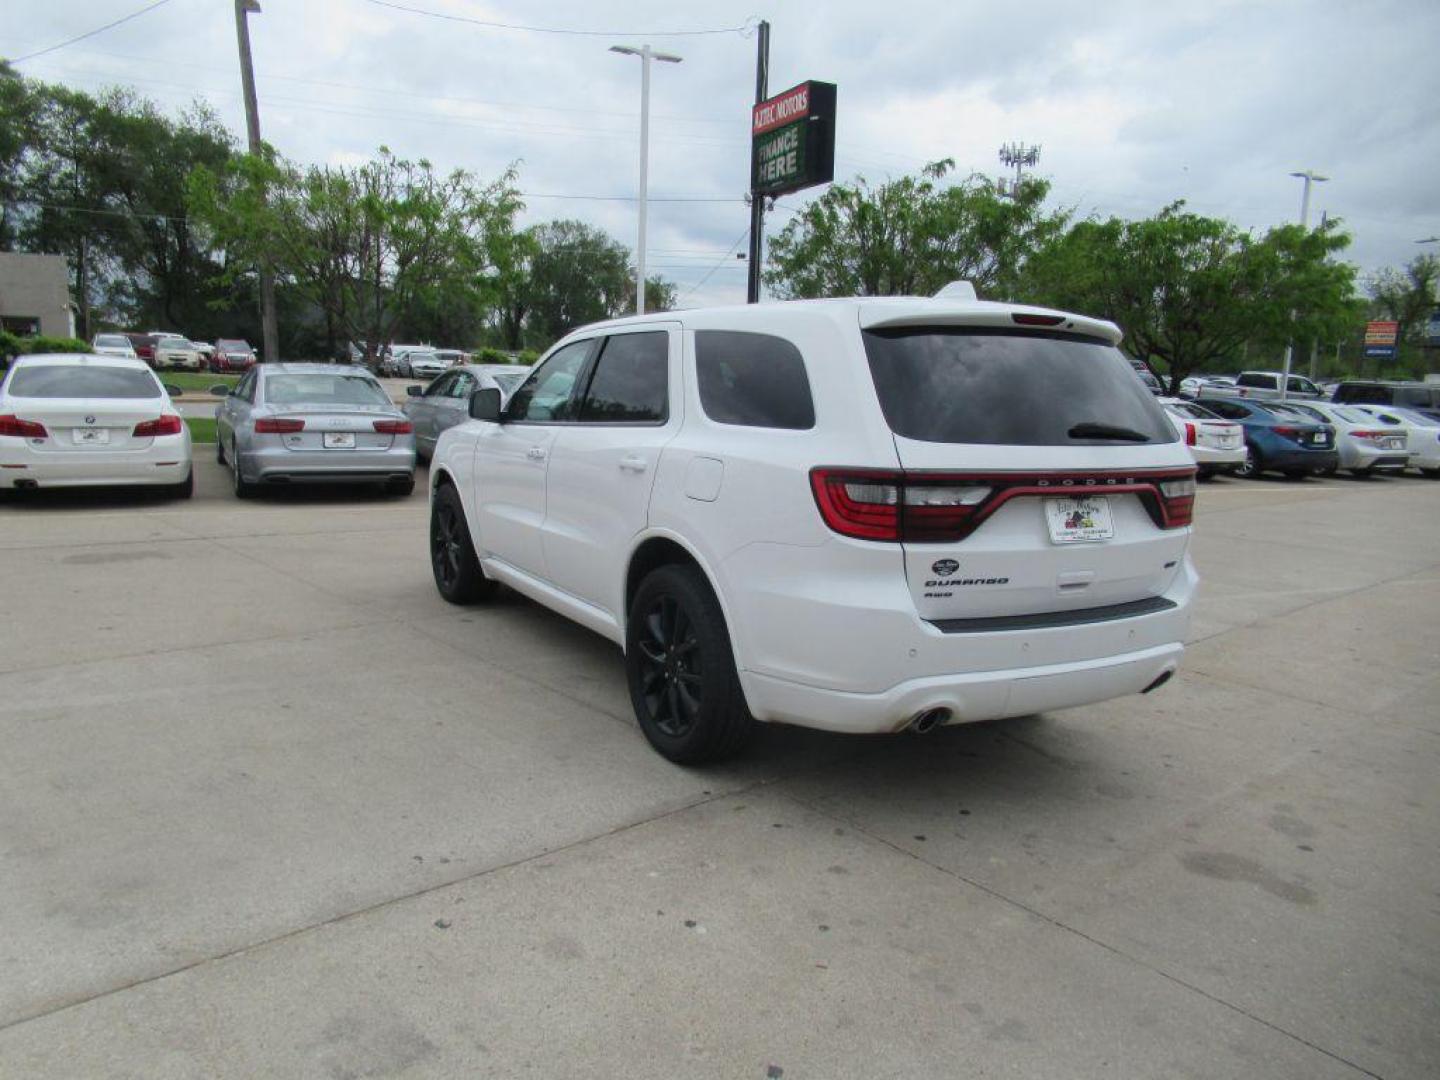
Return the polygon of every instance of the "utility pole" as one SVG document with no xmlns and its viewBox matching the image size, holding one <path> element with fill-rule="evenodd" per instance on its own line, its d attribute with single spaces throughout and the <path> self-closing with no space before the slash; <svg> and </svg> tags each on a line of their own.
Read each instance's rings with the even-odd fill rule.
<svg viewBox="0 0 1440 1080">
<path fill-rule="evenodd" d="M 235 0 L 234 4 L 242 83 L 247 125 L 248 147 L 251 155 L 258 156 L 263 152 L 261 138 L 247 18 L 248 13 L 261 13 L 259 0 Z M 264 261 L 259 269 L 262 327 L 262 357 L 267 363 L 279 360 L 278 329 L 275 301 L 274 277 L 268 262 Z"/>
<path fill-rule="evenodd" d="M 1312 185 L 1316 183 L 1328 181 L 1328 177 L 1315 173 L 1312 169 L 1301 172 L 1294 172 L 1289 175 L 1304 180 L 1300 219 L 1302 230 L 1308 229 L 1308 222 Z M 1279 389 L 1281 402 L 1287 400 L 1289 380 L 1291 373 L 1293 357 L 1293 339 L 1287 343 L 1284 355 L 1282 379 Z M 1291 319 L 1293 325 L 1294 314 L 1292 310 Z"/>
<path fill-rule="evenodd" d="M 638 205 L 638 237 L 636 283 L 637 294 L 636 315 L 645 314 L 645 294 L 647 231 L 650 65 L 652 60 L 673 63 L 681 63 L 682 57 L 655 51 L 647 44 L 638 48 L 629 46 L 611 46 L 610 51 L 622 54 L 638 56 L 641 60 L 642 72 L 640 158 Z"/>
<path fill-rule="evenodd" d="M 752 143 L 750 208 L 751 218 L 747 283 L 747 303 L 758 303 L 760 298 L 763 238 L 764 196 L 755 190 L 754 184 L 756 175 L 755 142 L 752 131 Z M 755 101 L 757 105 L 768 97 L 769 47 L 770 23 L 762 19 L 758 25 L 758 34 Z"/>
<path fill-rule="evenodd" d="M 1028 146 L 1022 143 L 1008 143 L 999 148 L 999 158 L 1002 164 L 1015 168 L 1015 179 L 1012 186 L 1006 191 L 1006 181 L 1002 179 L 997 186 L 1001 195 L 1007 195 L 1012 198 L 1018 198 L 1023 179 L 1023 171 L 1026 166 L 1033 168 L 1038 162 L 1041 149 L 1040 145 Z"/>
</svg>

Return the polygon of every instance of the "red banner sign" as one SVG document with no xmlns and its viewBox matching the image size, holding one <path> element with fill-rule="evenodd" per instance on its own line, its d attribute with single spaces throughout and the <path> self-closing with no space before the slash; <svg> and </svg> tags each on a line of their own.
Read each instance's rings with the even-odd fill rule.
<svg viewBox="0 0 1440 1080">
<path fill-rule="evenodd" d="M 808 81 L 754 106 L 752 110 L 752 138 L 806 117 L 810 108 L 810 85 Z"/>
<path fill-rule="evenodd" d="M 1365 335 L 1365 345 L 1396 345 L 1398 335 L 1398 321 L 1371 321 L 1367 323 Z"/>
</svg>

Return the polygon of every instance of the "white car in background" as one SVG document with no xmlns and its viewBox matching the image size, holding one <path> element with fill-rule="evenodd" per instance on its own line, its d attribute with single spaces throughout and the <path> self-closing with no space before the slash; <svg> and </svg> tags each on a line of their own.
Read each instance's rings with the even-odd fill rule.
<svg viewBox="0 0 1440 1080">
<path fill-rule="evenodd" d="M 1240 424 L 1223 419 L 1201 405 L 1178 398 L 1161 398 L 1160 402 L 1172 424 L 1182 438 L 1196 463 L 1201 477 L 1208 477 L 1220 473 L 1233 473 L 1245 463 L 1245 451 L 1243 429 Z"/>
<path fill-rule="evenodd" d="M 158 338 L 154 346 L 154 367 L 158 370 L 169 368 L 196 371 L 204 371 L 207 366 L 206 358 L 194 343 L 183 337 L 172 335 Z"/>
<path fill-rule="evenodd" d="M 1418 469 L 1424 476 L 1433 479 L 1440 479 L 1440 421 L 1423 413 L 1404 408 L 1378 405 L 1356 404 L 1345 407 L 1356 409 L 1372 417 L 1386 428 L 1398 428 L 1406 433 L 1410 467 Z"/>
<path fill-rule="evenodd" d="M 1339 460 L 1337 468 L 1347 470 L 1357 477 L 1368 477 L 1378 470 L 1402 471 L 1410 465 L 1409 437 L 1406 431 L 1377 424 L 1374 416 L 1352 405 L 1339 405 L 1328 402 L 1272 402 L 1272 412 L 1286 410 L 1310 420 L 1318 420 L 1335 428 L 1335 442 Z"/>
<path fill-rule="evenodd" d="M 0 387 L 0 491 L 58 487 L 135 485 L 167 488 L 174 497 L 189 498 L 193 491 L 191 434 L 156 375 L 143 361 L 103 355 L 41 354 L 16 358 Z"/>
<path fill-rule="evenodd" d="M 138 360 L 139 357 L 128 337 L 122 333 L 97 333 L 92 342 L 92 349 L 95 355 L 114 356 Z"/>
</svg>

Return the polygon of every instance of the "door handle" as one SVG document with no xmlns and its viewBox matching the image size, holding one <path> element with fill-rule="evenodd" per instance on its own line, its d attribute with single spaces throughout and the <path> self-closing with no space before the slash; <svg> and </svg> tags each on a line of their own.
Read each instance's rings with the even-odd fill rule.
<svg viewBox="0 0 1440 1080">
<path fill-rule="evenodd" d="M 637 455 L 630 455 L 620 459 L 618 463 L 620 469 L 640 473 L 645 471 L 648 466 L 648 462 L 644 457 Z"/>
<path fill-rule="evenodd" d="M 526 450 L 526 457 L 533 460 L 544 460 L 547 455 L 547 451 L 541 447 L 531 447 Z"/>
</svg>

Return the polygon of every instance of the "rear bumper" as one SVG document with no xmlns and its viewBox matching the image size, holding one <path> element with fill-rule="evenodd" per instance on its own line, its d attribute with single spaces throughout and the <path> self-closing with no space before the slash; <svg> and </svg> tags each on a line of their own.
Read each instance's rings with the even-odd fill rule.
<svg viewBox="0 0 1440 1080">
<path fill-rule="evenodd" d="M 110 452 L 36 453 L 29 451 L 19 439 L 0 439 L 0 489 L 102 486 L 132 486 L 173 485 L 184 481 L 191 468 L 191 451 L 187 441 L 177 435 L 168 444 L 156 439 L 157 444 L 143 450 Z"/>
<path fill-rule="evenodd" d="M 861 694 L 817 688 L 753 673 L 742 673 L 742 681 L 751 709 L 759 719 L 795 723 L 824 730 L 857 734 L 894 733 L 905 729 L 917 715 L 935 709 L 949 710 L 948 723 L 964 723 L 1018 716 L 1101 702 L 1143 691 L 1177 670 L 1184 646 L 1178 641 L 1116 656 L 1046 666 L 920 678 L 905 681 L 879 694 Z"/>
<path fill-rule="evenodd" d="M 1197 466 L 1211 470 L 1233 469 L 1243 464 L 1245 456 L 1243 444 L 1236 449 L 1222 449 L 1195 445 L 1188 447 Z"/>
<path fill-rule="evenodd" d="M 240 452 L 239 465 L 242 479 L 258 483 L 296 483 L 371 482 L 414 477 L 416 458 L 413 440 L 407 439 L 404 444 L 385 450 L 292 451 L 282 448 Z"/>
</svg>

